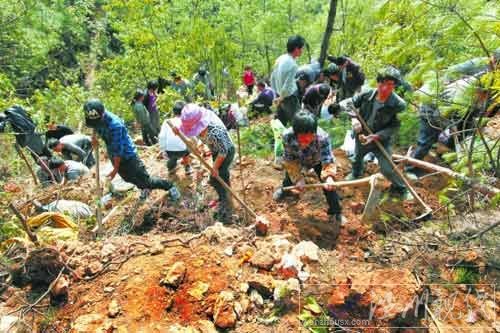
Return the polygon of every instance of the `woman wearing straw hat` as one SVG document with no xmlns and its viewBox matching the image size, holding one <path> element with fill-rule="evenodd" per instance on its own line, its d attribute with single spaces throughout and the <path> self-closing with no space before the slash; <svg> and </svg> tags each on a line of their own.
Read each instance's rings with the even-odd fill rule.
<svg viewBox="0 0 500 333">
<path fill-rule="evenodd" d="M 230 186 L 230 167 L 235 154 L 235 148 L 233 143 L 226 128 L 217 121 L 208 113 L 211 112 L 195 104 L 188 104 L 182 109 L 180 131 L 188 137 L 198 137 L 204 144 L 208 146 L 211 152 L 213 160 L 213 172 L 210 178 L 210 184 L 213 186 L 219 197 L 218 212 L 217 216 L 220 221 L 224 223 L 230 223 L 232 215 L 232 206 L 229 194 L 221 184 L 215 178 L 216 174 Z"/>
</svg>

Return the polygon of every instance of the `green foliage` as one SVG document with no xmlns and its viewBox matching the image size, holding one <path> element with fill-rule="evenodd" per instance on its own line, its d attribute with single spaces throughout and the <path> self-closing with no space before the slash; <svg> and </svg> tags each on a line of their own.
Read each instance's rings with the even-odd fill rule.
<svg viewBox="0 0 500 333">
<path fill-rule="evenodd" d="M 480 277 L 479 273 L 467 267 L 458 267 L 454 272 L 453 282 L 459 284 L 475 284 L 479 282 Z"/>
<path fill-rule="evenodd" d="M 19 224 L 12 220 L 0 220 L 0 243 L 1 243 L 6 240 L 15 237 L 22 237 L 26 234 L 25 233 L 19 225 Z"/>
<path fill-rule="evenodd" d="M 314 333 L 324 333 L 328 332 L 328 328 L 325 326 L 318 325 L 318 323 L 328 323 L 328 317 L 325 312 L 317 302 L 313 296 L 307 296 L 304 300 L 304 305 L 302 310 L 298 318 L 302 323 L 305 328 Z"/>
<path fill-rule="evenodd" d="M 241 146 L 242 150 L 242 155 L 247 155 L 259 157 L 265 157 L 273 155 L 273 135 L 272 130 L 270 124 L 266 123 L 267 124 L 260 124 L 248 127 L 241 128 L 240 131 Z M 233 134 L 233 142 L 237 142 L 236 136 Z"/>
</svg>

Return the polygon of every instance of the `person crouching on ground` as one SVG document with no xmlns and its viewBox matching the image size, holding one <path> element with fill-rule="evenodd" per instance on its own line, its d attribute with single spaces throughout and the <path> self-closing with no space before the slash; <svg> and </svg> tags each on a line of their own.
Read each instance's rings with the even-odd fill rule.
<svg viewBox="0 0 500 333">
<path fill-rule="evenodd" d="M 181 115 L 181 125 L 179 129 L 183 134 L 189 137 L 198 137 L 210 150 L 213 160 L 213 172 L 210 178 L 210 183 L 214 188 L 219 198 L 217 218 L 224 223 L 231 223 L 232 215 L 232 202 L 230 195 L 214 176 L 218 175 L 230 187 L 230 167 L 235 154 L 235 148 L 233 143 L 226 128 L 211 118 L 207 110 L 195 104 L 187 104 L 183 109 Z"/>
<path fill-rule="evenodd" d="M 122 119 L 107 110 L 101 101 L 97 99 L 91 99 L 84 104 L 84 108 L 86 126 L 94 128 L 106 145 L 108 155 L 113 165 L 113 169 L 108 176 L 111 181 L 118 173 L 125 181 L 135 185 L 142 190 L 141 197 L 142 200 L 146 199 L 149 195 L 152 189 L 162 189 L 169 192 L 171 200 L 175 201 L 179 199 L 180 195 L 174 183 L 157 177 L 150 176 L 146 169 L 144 164 L 138 156 L 135 146 Z M 93 136 L 93 141 L 94 147 L 97 143 L 97 137 Z"/>
<path fill-rule="evenodd" d="M 335 159 L 332 153 L 329 135 L 322 129 L 318 126 L 316 117 L 308 111 L 301 111 L 295 115 L 292 121 L 292 127 L 287 129 L 283 135 L 284 154 L 283 163 L 285 171 L 285 177 L 281 187 L 274 193 L 273 197 L 276 201 L 280 201 L 292 193 L 283 190 L 284 187 L 296 185 L 299 191 L 303 190 L 305 183 L 305 178 L 302 171 L 308 171 L 312 168 L 320 179 L 326 183 L 323 191 L 328 204 L 328 211 L 329 221 L 333 223 L 334 231 L 334 238 L 338 237 L 342 220 L 340 200 L 333 184 L 336 173 Z"/>
<path fill-rule="evenodd" d="M 89 170 L 83 163 L 71 160 L 65 160 L 55 157 L 49 159 L 45 157 L 41 157 L 38 163 L 40 167 L 37 172 L 37 175 L 42 185 L 46 186 L 54 182 L 59 183 L 64 183 L 76 181 L 85 175 L 89 174 Z"/>
<path fill-rule="evenodd" d="M 189 153 L 185 144 L 173 131 L 165 120 L 162 125 L 159 137 L 159 141 L 160 151 L 163 152 L 167 159 L 167 167 L 170 174 L 175 174 L 178 160 L 181 159 L 185 170 L 185 174 L 188 175 L 192 173 L 190 162 Z M 175 127 L 180 127 L 181 123 L 180 115 L 186 103 L 182 101 L 176 101 L 173 107 L 173 116 L 170 120 Z"/>
</svg>

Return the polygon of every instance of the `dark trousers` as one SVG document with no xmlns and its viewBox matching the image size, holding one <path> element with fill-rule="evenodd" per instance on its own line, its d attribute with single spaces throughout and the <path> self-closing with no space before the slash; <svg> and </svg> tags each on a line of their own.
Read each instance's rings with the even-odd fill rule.
<svg viewBox="0 0 500 333">
<path fill-rule="evenodd" d="M 151 112 L 149 113 L 150 117 L 151 126 L 155 137 L 156 136 L 159 134 L 160 130 L 160 118 L 158 110 L 157 112 Z"/>
<path fill-rule="evenodd" d="M 247 87 L 246 85 L 248 94 L 250 97 L 253 93 L 254 85 L 253 84 L 251 85 L 247 85 Z"/>
<path fill-rule="evenodd" d="M 285 98 L 278 107 L 277 112 L 277 117 L 282 123 L 285 127 L 289 126 L 293 118 L 300 108 L 300 103 L 298 98 L 296 95 L 292 95 Z"/>
<path fill-rule="evenodd" d="M 90 168 L 96 164 L 95 158 L 93 154 L 93 152 L 92 150 L 87 152 L 87 155 L 82 162 L 83 163 L 89 168 Z"/>
<path fill-rule="evenodd" d="M 219 169 L 219 175 L 221 179 L 225 181 L 228 186 L 230 186 L 230 167 L 235 155 L 235 151 L 234 146 L 228 153 L 222 164 Z M 219 181 L 211 176 L 209 180 L 210 185 L 212 185 L 218 195 L 220 204 L 224 204 L 227 203 L 229 198 L 226 189 L 219 182 Z M 212 155 L 213 160 L 215 161 L 217 155 L 213 154 Z"/>
<path fill-rule="evenodd" d="M 417 142 L 417 146 L 415 150 L 412 155 L 412 157 L 418 159 L 422 160 L 426 156 L 430 150 L 433 144 L 437 142 L 440 134 L 441 130 L 433 127 L 429 124 L 429 120 L 425 117 L 420 117 L 419 130 Z"/>
<path fill-rule="evenodd" d="M 324 188 L 323 191 L 328 205 L 328 209 L 327 214 L 332 215 L 340 214 L 341 212 L 340 198 L 336 191 L 326 191 Z M 294 185 L 291 180 L 288 173 L 285 173 L 285 177 L 281 186 L 285 187 Z M 314 167 L 314 170 L 319 178 L 321 174 L 322 166 L 323 165 L 319 164 Z"/>
<path fill-rule="evenodd" d="M 184 157 L 189 155 L 189 152 L 187 151 L 166 151 L 168 157 L 167 166 L 167 167 L 169 171 L 175 169 L 177 165 L 178 160 Z"/>
<path fill-rule="evenodd" d="M 404 192 L 406 189 L 404 182 L 394 170 L 391 163 L 387 159 L 384 155 L 378 148 L 375 143 L 364 145 L 363 146 L 356 135 L 355 142 L 355 150 L 354 161 L 352 164 L 352 175 L 357 178 L 363 175 L 364 169 L 364 157 L 367 153 L 372 152 L 377 158 L 381 173 L 390 181 L 392 182 L 392 190 L 399 192 Z M 386 143 L 382 145 L 389 155 L 391 155 L 391 147 L 390 143 Z"/>
<path fill-rule="evenodd" d="M 155 144 L 158 142 L 157 138 L 157 134 L 156 134 L 154 129 L 153 129 L 152 125 L 145 125 L 141 127 L 142 133 L 142 137 L 145 145 L 150 146 Z"/>
<path fill-rule="evenodd" d="M 127 182 L 131 183 L 135 185 L 140 189 L 158 189 L 169 190 L 174 184 L 166 180 L 156 177 L 150 176 L 145 167 L 142 161 L 137 157 L 129 159 L 123 159 L 121 160 L 118 172 L 121 177 Z"/>
</svg>

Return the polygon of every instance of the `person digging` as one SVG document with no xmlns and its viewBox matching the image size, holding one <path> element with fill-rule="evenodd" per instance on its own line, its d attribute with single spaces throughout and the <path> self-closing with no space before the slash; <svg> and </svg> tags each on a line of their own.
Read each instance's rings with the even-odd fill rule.
<svg viewBox="0 0 500 333">
<path fill-rule="evenodd" d="M 101 101 L 97 99 L 91 99 L 84 104 L 85 123 L 87 127 L 93 128 L 105 143 L 108 155 L 113 165 L 113 170 L 107 175 L 111 181 L 118 173 L 125 181 L 135 185 L 142 190 L 140 199 L 144 200 L 148 197 L 152 189 L 162 189 L 169 192 L 170 198 L 173 201 L 179 200 L 180 195 L 174 183 L 157 177 L 150 176 L 146 169 L 144 164 L 137 154 L 136 148 L 122 119 L 107 110 Z M 93 146 L 97 145 L 97 137 L 93 135 Z"/>
<path fill-rule="evenodd" d="M 284 154 L 283 164 L 285 171 L 285 177 L 281 187 L 276 190 L 273 196 L 274 201 L 281 201 L 287 197 L 294 194 L 283 189 L 294 184 L 298 187 L 298 191 L 302 193 L 305 183 L 305 178 L 303 170 L 307 172 L 312 169 L 319 178 L 326 183 L 323 190 L 328 205 L 328 209 L 327 213 L 334 228 L 333 232 L 336 239 L 339 234 L 341 225 L 343 218 L 341 212 L 340 198 L 333 185 L 327 185 L 333 183 L 336 176 L 336 168 L 335 159 L 332 153 L 330 138 L 328 134 L 318 126 L 316 117 L 308 111 L 300 111 L 294 117 L 292 121 L 292 127 L 286 130 L 283 136 Z"/>
<path fill-rule="evenodd" d="M 356 117 L 352 118 L 352 127 L 355 134 L 355 152 L 354 161 L 352 165 L 352 172 L 347 178 L 347 180 L 357 179 L 363 175 L 364 163 L 364 156 L 371 152 L 377 157 L 381 172 L 391 183 L 390 193 L 406 200 L 412 199 L 408 191 L 403 180 L 394 170 L 390 162 L 384 155 L 375 142 L 379 141 L 390 157 L 391 153 L 392 140 L 399 130 L 400 126 L 400 121 L 398 118 L 398 114 L 406 109 L 406 102 L 396 94 L 394 90 L 401 77 L 399 71 L 391 66 L 377 73 L 377 89 L 371 89 L 352 98 L 352 105 L 359 110 L 359 114 L 364 120 L 373 133 L 371 135 Z"/>
<path fill-rule="evenodd" d="M 230 187 L 230 169 L 235 153 L 235 148 L 233 143 L 226 128 L 218 122 L 214 121 L 214 117 L 210 117 L 209 111 L 195 104 L 188 104 L 182 109 L 181 118 L 181 126 L 174 129 L 174 133 L 178 133 L 179 129 L 186 137 L 198 137 L 210 150 L 213 161 L 213 171 L 209 181 L 217 193 L 219 198 L 217 217 L 221 222 L 227 224 L 231 223 L 233 210 L 231 197 L 228 192 L 224 187 L 215 177 L 217 175 Z"/>
</svg>

